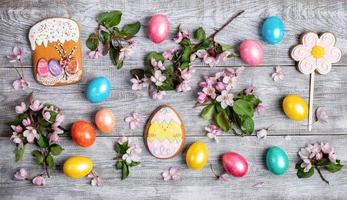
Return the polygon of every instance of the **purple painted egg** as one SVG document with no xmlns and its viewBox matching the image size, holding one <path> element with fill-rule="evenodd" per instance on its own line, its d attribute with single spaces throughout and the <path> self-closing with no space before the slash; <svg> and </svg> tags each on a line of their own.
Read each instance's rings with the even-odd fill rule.
<svg viewBox="0 0 347 200">
<path fill-rule="evenodd" d="M 38 75 L 39 75 L 43 77 L 44 77 L 48 76 L 49 72 L 48 68 L 48 64 L 46 60 L 44 58 L 40 58 L 37 64 L 37 71 Z"/>
<path fill-rule="evenodd" d="M 240 56 L 243 61 L 247 64 L 251 66 L 256 66 L 262 63 L 263 59 L 263 50 L 261 46 L 258 42 L 254 40 L 247 39 L 243 41 L 240 46 Z"/>
<path fill-rule="evenodd" d="M 148 36 L 152 42 L 157 43 L 157 44 L 162 42 L 167 39 L 168 36 L 170 31 L 170 27 L 168 19 L 165 15 L 159 14 L 152 16 L 148 23 L 148 25 L 147 32 Z"/>
<path fill-rule="evenodd" d="M 58 76 L 62 74 L 64 70 L 63 69 L 60 64 L 56 59 L 51 59 L 48 64 L 49 69 L 50 73 L 54 76 Z"/>
</svg>

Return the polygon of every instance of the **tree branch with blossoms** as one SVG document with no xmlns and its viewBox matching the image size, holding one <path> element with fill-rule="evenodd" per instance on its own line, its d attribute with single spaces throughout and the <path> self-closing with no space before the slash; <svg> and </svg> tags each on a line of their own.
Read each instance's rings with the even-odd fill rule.
<svg viewBox="0 0 347 200">
<path fill-rule="evenodd" d="M 24 90 L 30 87 L 30 83 L 27 81 L 26 81 L 24 76 L 22 59 L 24 56 L 24 51 L 22 48 L 14 47 L 12 51 L 7 57 L 8 58 L 10 63 L 16 63 L 18 62 L 20 66 L 21 70 L 21 72 L 19 72 L 19 71 L 15 64 L 14 64 L 14 68 L 19 76 L 20 78 L 16 80 L 13 81 L 12 85 L 15 90 Z"/>
<path fill-rule="evenodd" d="M 101 55 L 105 56 L 105 55 L 109 54 L 111 60 L 114 65 L 119 69 L 123 67 L 123 61 L 129 57 L 135 44 L 135 40 L 132 40 L 138 32 L 140 30 L 141 26 L 140 22 L 129 23 L 124 25 L 121 30 L 117 25 L 121 22 L 122 12 L 117 10 L 113 11 L 100 13 L 95 20 L 99 23 L 98 24 L 96 31 L 90 34 L 86 42 L 87 47 L 91 50 L 88 54 L 90 58 L 98 59 Z M 100 53 L 99 46 L 100 41 L 103 45 L 102 53 Z"/>
<path fill-rule="evenodd" d="M 65 133 L 60 124 L 64 121 L 64 117 L 61 113 L 61 109 L 56 106 L 51 104 L 42 104 L 37 100 L 33 100 L 33 95 L 31 94 L 28 99 L 27 103 L 22 102 L 21 104 L 15 107 L 16 112 L 18 115 L 15 120 L 8 123 L 12 130 L 12 135 L 10 139 L 16 144 L 16 149 L 15 156 L 17 162 L 23 160 L 24 151 L 27 144 L 33 144 L 37 148 L 31 152 L 37 164 L 43 167 L 46 176 L 50 178 L 49 170 L 55 166 L 54 156 L 60 155 L 63 149 L 59 143 L 59 134 Z"/>
<path fill-rule="evenodd" d="M 132 79 L 131 80 L 133 90 L 140 90 L 143 88 L 148 86 L 149 95 L 154 99 L 162 99 L 166 92 L 167 91 L 176 90 L 176 92 L 185 92 L 191 90 L 192 80 L 192 74 L 196 71 L 191 67 L 191 63 L 198 58 L 211 67 L 215 66 L 220 62 L 224 62 L 228 58 L 232 58 L 238 56 L 237 53 L 231 52 L 232 46 L 221 44 L 215 41 L 215 35 L 223 29 L 237 17 L 243 13 L 243 10 L 230 19 L 220 28 L 215 31 L 211 36 L 207 37 L 204 29 L 200 27 L 194 31 L 194 38 L 191 38 L 189 32 L 179 26 L 176 35 L 173 39 L 175 43 L 179 44 L 179 49 L 169 49 L 163 52 L 150 52 L 147 57 L 145 63 L 148 68 L 147 70 L 141 69 L 137 69 L 131 70 Z"/>
</svg>

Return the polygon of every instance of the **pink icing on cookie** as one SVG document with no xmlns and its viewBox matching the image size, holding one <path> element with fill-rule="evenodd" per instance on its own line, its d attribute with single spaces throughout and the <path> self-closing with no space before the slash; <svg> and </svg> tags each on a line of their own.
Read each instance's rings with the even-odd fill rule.
<svg viewBox="0 0 347 200">
<path fill-rule="evenodd" d="M 38 75 L 43 76 L 41 77 L 45 77 L 49 75 L 49 72 L 48 63 L 45 59 L 41 58 L 42 59 L 39 59 L 37 66 L 37 71 Z"/>
<path fill-rule="evenodd" d="M 178 124 L 180 125 L 181 123 L 181 121 L 175 112 L 169 107 L 162 107 L 154 116 L 151 121 L 152 124 L 155 120 L 156 121 L 159 123 L 165 122 L 169 123 L 172 119 L 173 120 Z"/>
</svg>

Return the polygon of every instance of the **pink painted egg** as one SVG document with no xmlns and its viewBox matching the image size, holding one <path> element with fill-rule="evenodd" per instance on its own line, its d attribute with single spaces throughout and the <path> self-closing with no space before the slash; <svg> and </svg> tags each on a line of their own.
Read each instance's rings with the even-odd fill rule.
<svg viewBox="0 0 347 200">
<path fill-rule="evenodd" d="M 227 173 L 230 175 L 237 177 L 241 177 L 245 176 L 248 170 L 248 164 L 245 158 L 239 154 L 234 152 L 229 152 L 224 154 L 223 155 L 222 159 L 223 163 L 223 166 Z"/>
<path fill-rule="evenodd" d="M 161 14 L 157 14 L 157 15 L 152 16 L 148 23 L 147 32 L 148 36 L 152 42 L 157 43 L 157 44 L 162 42 L 167 39 L 168 36 L 170 31 L 170 27 L 168 19 L 166 16 Z"/>
<path fill-rule="evenodd" d="M 39 60 L 37 64 L 37 71 L 38 75 L 43 76 L 41 77 L 45 77 L 49 75 L 49 73 L 48 62 L 43 58 L 39 59 Z"/>
<path fill-rule="evenodd" d="M 258 42 L 254 40 L 247 39 L 243 41 L 240 46 L 240 56 L 243 61 L 247 64 L 251 66 L 256 66 L 262 63 L 263 59 L 263 50 L 259 42 Z"/>
</svg>

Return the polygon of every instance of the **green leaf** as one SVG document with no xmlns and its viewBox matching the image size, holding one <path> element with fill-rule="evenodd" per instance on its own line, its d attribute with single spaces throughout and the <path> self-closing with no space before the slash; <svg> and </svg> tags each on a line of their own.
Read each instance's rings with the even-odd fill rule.
<svg viewBox="0 0 347 200">
<path fill-rule="evenodd" d="M 197 45 L 196 46 L 194 49 L 194 52 L 201 49 L 209 49 L 212 44 L 212 41 L 210 39 L 206 39 L 204 40 Z"/>
<path fill-rule="evenodd" d="M 122 62 L 124 61 L 118 61 L 116 67 L 118 68 L 116 69 L 121 69 L 122 68 L 124 63 Z"/>
<path fill-rule="evenodd" d="M 99 37 L 100 40 L 103 44 L 111 42 L 111 37 L 110 33 L 105 31 L 101 31 L 100 38 Z"/>
<path fill-rule="evenodd" d="M 94 51 L 98 48 L 99 42 L 98 37 L 96 33 L 91 33 L 88 38 L 86 42 L 87 47 L 92 51 Z"/>
<path fill-rule="evenodd" d="M 330 164 L 330 160 L 326 158 L 323 157 L 322 159 L 318 161 L 316 165 L 319 167 L 320 167 Z"/>
<path fill-rule="evenodd" d="M 250 103 L 242 99 L 240 99 L 236 101 L 233 104 L 233 108 L 234 112 L 238 114 L 239 115 L 244 116 L 253 117 L 254 111 L 254 109 Z"/>
<path fill-rule="evenodd" d="M 307 178 L 311 177 L 314 173 L 314 168 L 312 167 L 308 172 L 304 172 L 304 168 L 299 167 L 297 173 L 297 177 L 300 178 Z"/>
<path fill-rule="evenodd" d="M 214 119 L 213 118 L 216 112 L 215 104 L 211 104 L 209 105 L 208 105 L 205 107 L 204 108 L 201 112 L 200 115 L 203 119 L 208 120 Z"/>
<path fill-rule="evenodd" d="M 113 27 L 111 30 L 112 36 L 117 39 L 123 39 L 127 38 L 127 34 L 126 36 L 122 31 L 120 31 L 118 27 Z"/>
<path fill-rule="evenodd" d="M 133 161 L 129 164 L 129 168 L 130 167 L 138 166 L 140 163 L 141 162 L 137 162 Z"/>
<path fill-rule="evenodd" d="M 183 47 L 188 48 L 186 47 L 190 47 L 191 43 L 191 41 L 189 39 L 186 38 L 182 39 L 182 41 L 180 43 Z"/>
<path fill-rule="evenodd" d="M 340 171 L 342 169 L 343 165 L 341 165 L 339 159 L 338 161 L 337 159 L 336 164 L 331 162 L 328 164 L 324 166 L 326 170 L 328 170 L 330 172 L 334 173 Z"/>
<path fill-rule="evenodd" d="M 44 158 L 41 152 L 37 150 L 33 150 L 35 151 L 32 151 L 32 155 L 35 159 L 36 163 L 40 165 L 43 163 L 44 159 Z"/>
<path fill-rule="evenodd" d="M 122 171 L 122 175 L 121 179 L 123 180 L 127 178 L 129 174 L 129 167 L 125 162 L 123 165 Z"/>
<path fill-rule="evenodd" d="M 37 143 L 40 148 L 47 148 L 49 146 L 49 142 L 47 137 L 44 135 L 40 133 L 39 136 L 39 140 L 38 138 Z"/>
<path fill-rule="evenodd" d="M 182 61 L 185 62 L 190 62 L 190 58 L 191 54 L 192 51 L 190 47 L 185 47 L 183 50 L 182 57 Z"/>
<path fill-rule="evenodd" d="M 39 124 L 44 127 L 48 127 L 52 124 L 51 123 L 47 121 L 43 118 L 42 114 L 41 113 L 38 117 L 38 119 L 37 119 Z"/>
<path fill-rule="evenodd" d="M 230 130 L 231 128 L 228 116 L 224 110 L 220 112 L 215 115 L 215 117 L 214 121 L 218 127 L 222 129 L 222 130 L 226 132 Z"/>
<path fill-rule="evenodd" d="M 225 44 L 219 44 L 219 45 L 221 49 L 221 51 L 224 51 L 229 50 L 233 48 L 233 46 Z"/>
<path fill-rule="evenodd" d="M 48 154 L 45 160 L 48 167 L 49 168 L 53 168 L 55 163 L 54 160 L 53 156 L 50 154 Z"/>
<path fill-rule="evenodd" d="M 241 130 L 246 134 L 249 135 L 253 133 L 254 131 L 254 122 L 252 118 L 247 116 L 243 117 L 242 118 Z"/>
<path fill-rule="evenodd" d="M 48 148 L 50 149 L 50 153 L 55 156 L 60 155 L 61 153 L 64 149 L 58 144 L 53 144 Z"/>
<path fill-rule="evenodd" d="M 132 37 L 137 34 L 141 27 L 140 21 L 139 23 L 138 21 L 134 23 L 130 23 L 123 26 L 122 31 L 123 34 L 127 35 L 127 37 Z"/>
<path fill-rule="evenodd" d="M 159 86 L 158 87 L 159 90 L 164 91 L 168 91 L 176 89 L 174 87 L 174 85 L 173 80 L 171 78 L 167 77 L 165 81 L 164 80 L 163 85 Z"/>
<path fill-rule="evenodd" d="M 117 161 L 115 166 L 117 170 L 118 168 L 119 170 L 123 168 L 124 161 Z"/>
<path fill-rule="evenodd" d="M 121 152 L 121 145 L 118 143 L 116 143 L 114 148 L 116 152 L 120 154 Z"/>
<path fill-rule="evenodd" d="M 15 120 L 8 122 L 8 125 L 12 125 L 16 126 L 21 124 L 23 120 L 28 118 L 29 116 L 25 113 L 21 113 L 23 114 L 19 114 Z"/>
<path fill-rule="evenodd" d="M 146 65 L 151 66 L 151 60 L 152 58 L 158 62 L 159 61 L 164 62 L 165 59 L 162 54 L 158 52 L 153 51 L 149 53 L 146 60 Z"/>
<path fill-rule="evenodd" d="M 122 144 L 116 143 L 114 149 L 115 147 L 115 151 L 120 154 L 125 154 L 128 148 L 128 142 L 126 142 Z"/>
<path fill-rule="evenodd" d="M 244 96 L 241 98 L 252 104 L 253 106 L 254 107 L 255 107 L 262 102 L 261 101 L 261 100 L 254 95 L 247 95 L 249 96 Z"/>
<path fill-rule="evenodd" d="M 172 76 L 174 73 L 174 67 L 171 65 L 169 65 L 165 67 L 165 74 L 170 75 L 168 76 Z"/>
<path fill-rule="evenodd" d="M 111 45 L 109 53 L 110 57 L 111 60 L 114 65 L 117 66 L 117 54 L 119 53 L 117 53 L 115 48 L 112 46 Z"/>
<path fill-rule="evenodd" d="M 22 148 L 18 148 L 18 146 L 15 151 L 15 156 L 16 162 L 24 160 L 23 159 L 23 157 L 25 149 L 25 144 Z"/>
<path fill-rule="evenodd" d="M 122 12 L 117 10 L 115 10 L 110 12 L 106 12 L 100 13 L 97 17 L 97 22 L 102 25 L 106 27 L 107 28 L 111 28 L 119 24 L 121 20 Z"/>
<path fill-rule="evenodd" d="M 200 27 L 195 31 L 194 35 L 195 39 L 196 39 L 200 42 L 206 39 L 206 34 L 203 28 L 201 27 Z"/>
<path fill-rule="evenodd" d="M 189 62 L 183 62 L 180 66 L 179 68 L 183 70 L 189 67 Z"/>
</svg>

